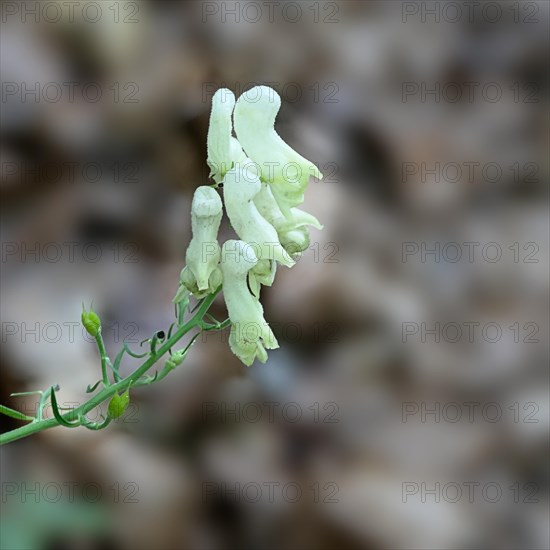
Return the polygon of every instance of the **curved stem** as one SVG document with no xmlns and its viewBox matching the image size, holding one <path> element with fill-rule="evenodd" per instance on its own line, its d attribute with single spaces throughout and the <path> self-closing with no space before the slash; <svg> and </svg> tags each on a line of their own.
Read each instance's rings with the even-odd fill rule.
<svg viewBox="0 0 550 550">
<path fill-rule="evenodd" d="M 202 319 L 209 309 L 220 289 L 207 296 L 196 311 L 192 318 L 185 324 L 179 327 L 177 331 L 158 348 L 155 353 L 149 356 L 144 363 L 128 376 L 116 383 L 106 387 L 85 403 L 62 416 L 65 421 L 69 422 L 77 420 L 80 416 L 86 414 L 121 390 L 126 390 L 130 385 L 141 377 L 184 336 L 194 328 L 200 326 Z M 45 420 L 37 420 L 29 424 L 0 435 L 0 445 L 21 439 L 38 432 L 60 425 L 57 419 L 52 418 Z"/>
</svg>

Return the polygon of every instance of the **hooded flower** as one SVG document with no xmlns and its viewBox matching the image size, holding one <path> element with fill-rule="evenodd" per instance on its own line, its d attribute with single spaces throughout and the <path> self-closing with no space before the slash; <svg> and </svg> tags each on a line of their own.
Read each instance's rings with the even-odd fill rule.
<svg viewBox="0 0 550 550">
<path fill-rule="evenodd" d="M 275 90 L 265 86 L 257 86 L 241 95 L 236 103 L 234 114 L 234 122 L 236 135 L 248 157 L 258 164 L 261 170 L 261 180 L 270 184 L 274 196 L 284 216 L 291 218 L 291 208 L 303 203 L 304 193 L 311 175 L 322 180 L 322 175 L 315 165 L 300 155 L 284 142 L 274 129 L 275 119 L 281 105 L 281 99 Z"/>
<path fill-rule="evenodd" d="M 232 226 L 239 237 L 241 239 L 254 247 L 258 259 L 274 260 L 289 267 L 294 266 L 294 261 L 284 249 L 279 240 L 276 229 L 260 214 L 254 200 L 255 196 L 260 192 L 262 185 L 257 173 L 255 164 L 249 161 L 245 163 L 240 163 L 226 173 L 223 188 L 226 210 Z"/>
<path fill-rule="evenodd" d="M 232 324 L 229 342 L 231 350 L 245 365 L 250 366 L 256 357 L 263 363 L 268 359 L 266 349 L 275 349 L 279 347 L 275 337 L 263 315 L 263 308 L 258 299 L 251 294 L 247 284 L 247 274 L 258 262 L 253 249 L 245 241 L 229 240 L 222 246 L 222 259 L 221 266 L 224 282 L 223 290 L 228 313 Z"/>
<path fill-rule="evenodd" d="M 182 271 L 180 277 L 180 289 L 174 300 L 177 301 L 186 294 L 184 289 L 200 298 L 215 291 L 222 282 L 221 272 L 218 266 L 220 259 L 220 247 L 216 239 L 222 216 L 222 202 L 216 190 L 207 186 L 200 186 L 194 193 L 191 212 L 191 219 L 193 236 L 186 253 L 186 266 Z"/>
<path fill-rule="evenodd" d="M 269 87 L 259 86 L 242 95 L 237 102 L 231 90 L 221 89 L 214 93 L 207 140 L 207 162 L 216 185 L 223 184 L 223 196 L 228 217 L 240 240 L 228 240 L 221 249 L 216 241 L 222 215 L 222 204 L 218 193 L 211 187 L 199 187 L 195 193 L 192 206 L 192 223 L 193 237 L 186 253 L 186 266 L 181 273 L 179 290 L 173 302 L 182 302 L 191 294 L 200 299 L 215 292 L 223 282 L 223 290 L 231 324 L 230 349 L 249 367 L 257 357 L 262 363 L 267 360 L 267 349 L 278 348 L 277 340 L 265 319 L 259 298 L 262 285 L 272 286 L 278 263 L 291 267 L 295 263 L 293 256 L 309 247 L 309 226 L 323 229 L 315 217 L 297 208 L 302 203 L 310 175 L 322 179 L 322 175 L 313 163 L 302 157 L 281 139 L 273 127 L 281 104 L 279 95 Z M 233 118 L 237 138 L 233 137 Z"/>
<path fill-rule="evenodd" d="M 235 104 L 235 96 L 230 90 L 222 88 L 215 93 L 212 99 L 212 108 L 207 139 L 207 163 L 211 170 L 210 175 L 214 179 L 217 184 L 221 183 L 227 171 L 237 162 L 241 162 L 246 158 L 239 143 L 232 135 L 232 115 Z"/>
</svg>

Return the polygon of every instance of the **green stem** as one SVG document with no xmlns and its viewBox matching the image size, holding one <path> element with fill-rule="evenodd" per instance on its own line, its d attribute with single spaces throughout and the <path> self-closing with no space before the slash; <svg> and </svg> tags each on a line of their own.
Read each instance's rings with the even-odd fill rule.
<svg viewBox="0 0 550 550">
<path fill-rule="evenodd" d="M 220 289 L 206 297 L 192 318 L 175 332 L 154 354 L 149 356 L 145 362 L 127 377 L 112 385 L 105 387 L 97 394 L 85 403 L 62 416 L 63 419 L 69 422 L 77 420 L 81 415 L 86 414 L 113 396 L 117 392 L 126 390 L 130 385 L 141 377 L 184 336 L 194 328 L 200 326 L 202 319 L 209 309 Z M 53 427 L 61 425 L 55 418 L 44 420 L 39 420 L 0 435 L 0 445 L 6 444 Z"/>
<path fill-rule="evenodd" d="M 99 330 L 96 335 L 95 338 L 98 348 L 100 355 L 101 361 L 102 379 L 104 386 L 109 386 L 109 382 L 107 372 L 107 359 L 106 352 L 103 339 L 102 337 L 101 330 Z"/>
</svg>

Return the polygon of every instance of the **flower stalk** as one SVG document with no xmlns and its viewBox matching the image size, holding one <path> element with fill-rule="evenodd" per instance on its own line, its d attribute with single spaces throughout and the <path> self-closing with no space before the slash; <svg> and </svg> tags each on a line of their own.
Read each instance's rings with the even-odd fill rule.
<svg viewBox="0 0 550 550">
<path fill-rule="evenodd" d="M 194 329 L 204 330 L 201 324 L 216 296 L 221 289 L 217 289 L 217 291 L 206 297 L 202 302 L 191 319 L 181 326 L 158 348 L 142 364 L 126 377 L 115 383 L 105 385 L 102 390 L 78 407 L 62 414 L 58 418 L 42 419 L 42 413 L 48 402 L 48 398 L 55 394 L 56 387 L 52 387 L 44 392 L 26 392 L 26 394 L 33 393 L 40 393 L 41 397 L 36 417 L 28 424 L 0 435 L 0 446 L 29 436 L 36 433 L 68 423 L 74 427 L 81 426 L 93 429 L 86 425 L 86 414 L 111 399 L 114 395 L 125 391 L 131 387 L 145 385 L 140 383 L 144 375 L 186 335 Z M 59 407 L 54 407 L 51 402 L 54 411 L 59 411 Z M 214 328 L 209 330 L 218 329 L 216 324 Z"/>
</svg>

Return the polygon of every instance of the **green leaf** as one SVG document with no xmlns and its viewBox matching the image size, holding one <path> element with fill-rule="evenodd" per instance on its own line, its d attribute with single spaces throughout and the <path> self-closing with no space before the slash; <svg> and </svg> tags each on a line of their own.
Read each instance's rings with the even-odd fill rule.
<svg viewBox="0 0 550 550">
<path fill-rule="evenodd" d="M 110 417 L 104 418 L 102 422 L 93 422 L 88 420 L 85 415 L 80 416 L 80 421 L 81 425 L 90 430 L 97 431 L 101 430 L 105 428 L 110 424 L 112 420 Z"/>
<path fill-rule="evenodd" d="M 146 352 L 142 354 L 138 354 L 131 351 L 127 344 L 128 343 L 123 343 L 123 347 L 126 353 L 132 357 L 135 358 L 142 358 L 148 355 L 149 353 L 150 352 Z"/>
<path fill-rule="evenodd" d="M 14 410 L 2 405 L 0 405 L 0 413 L 15 419 L 27 421 L 32 421 L 35 419 L 33 418 L 28 416 L 18 411 Z"/>
<path fill-rule="evenodd" d="M 94 392 L 97 387 L 101 384 L 102 380 L 100 380 L 95 383 L 95 384 L 87 386 L 86 393 L 90 393 Z"/>
<path fill-rule="evenodd" d="M 59 409 L 55 395 L 55 389 L 53 386 L 51 389 L 50 397 L 52 408 L 53 413 L 55 418 L 59 424 L 70 428 L 77 427 L 81 424 L 77 421 L 72 423 L 64 419 L 59 411 Z"/>
</svg>

